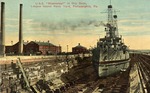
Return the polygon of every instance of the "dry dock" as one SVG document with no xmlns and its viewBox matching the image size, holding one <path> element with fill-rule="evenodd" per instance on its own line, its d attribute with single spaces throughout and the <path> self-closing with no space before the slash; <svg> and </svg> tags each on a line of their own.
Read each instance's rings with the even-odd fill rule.
<svg viewBox="0 0 150 93">
<path fill-rule="evenodd" d="M 69 67 L 68 69 L 68 65 L 65 60 L 65 57 L 59 57 L 59 61 L 55 56 L 43 57 L 38 56 L 26 57 L 22 57 L 23 66 L 27 73 L 28 73 L 28 77 L 30 77 L 30 84 L 36 89 L 37 93 L 150 93 L 150 57 L 148 54 L 138 53 L 134 53 L 130 54 L 131 59 L 130 63 L 130 67 L 128 70 L 119 72 L 115 75 L 103 78 L 98 78 L 93 68 L 92 63 L 90 57 L 85 58 L 81 58 L 80 63 L 76 62 L 75 58 L 72 55 L 72 62 L 70 59 L 69 63 Z M 16 75 L 11 70 L 11 65 L 8 65 L 5 69 L 5 64 L 1 65 L 1 77 L 3 77 L 3 79 L 1 83 L 0 88 L 1 93 L 10 93 L 13 91 L 18 91 L 18 93 L 30 93 L 23 89 L 20 83 L 20 79 L 17 79 Z M 1 63 L 5 62 L 10 62 L 14 59 L 14 64 L 15 62 L 17 57 L 13 57 L 13 59 L 11 57 L 11 60 L 8 56 L 7 58 L 1 58 Z M 50 88 L 44 89 L 41 87 L 37 88 L 37 85 L 41 86 L 42 84 L 40 83 L 38 82 L 46 82 L 44 83 L 45 84 Z M 40 81 L 38 80 L 43 80 L 44 78 L 44 81 Z"/>
</svg>

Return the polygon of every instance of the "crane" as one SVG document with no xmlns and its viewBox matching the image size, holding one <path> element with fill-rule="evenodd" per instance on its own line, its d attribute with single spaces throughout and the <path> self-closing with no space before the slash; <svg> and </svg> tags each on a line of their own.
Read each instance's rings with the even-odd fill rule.
<svg viewBox="0 0 150 93">
<path fill-rule="evenodd" d="M 19 67 L 23 76 L 23 78 L 26 84 L 27 89 L 32 92 L 35 93 L 37 93 L 35 89 L 31 86 L 30 85 L 30 84 L 25 72 L 21 62 L 21 59 L 19 58 L 18 57 L 17 64 Z"/>
</svg>

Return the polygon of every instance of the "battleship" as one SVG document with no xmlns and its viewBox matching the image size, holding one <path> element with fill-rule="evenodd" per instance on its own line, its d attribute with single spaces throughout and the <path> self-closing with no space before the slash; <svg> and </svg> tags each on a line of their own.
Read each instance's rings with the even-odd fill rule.
<svg viewBox="0 0 150 93">
<path fill-rule="evenodd" d="M 121 71 L 126 71 L 129 66 L 130 57 L 129 56 L 129 48 L 125 45 L 121 35 L 119 36 L 118 30 L 117 19 L 116 11 L 114 11 L 112 5 L 110 5 L 112 4 L 108 5 L 107 14 L 108 12 L 108 20 L 106 24 L 101 22 L 105 28 L 105 30 L 106 34 L 104 38 L 99 38 L 98 42 L 96 47 L 92 49 L 92 59 L 93 65 L 96 71 L 98 76 L 101 77 L 105 77 L 116 74 L 117 73 Z"/>
</svg>

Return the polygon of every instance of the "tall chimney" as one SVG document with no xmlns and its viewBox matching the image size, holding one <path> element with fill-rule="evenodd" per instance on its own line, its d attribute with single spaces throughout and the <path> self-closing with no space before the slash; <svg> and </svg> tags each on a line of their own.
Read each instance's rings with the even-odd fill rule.
<svg viewBox="0 0 150 93">
<path fill-rule="evenodd" d="M 5 54 L 5 3 L 3 2 L 1 2 L 1 28 L 0 41 L 0 55 L 4 56 Z"/>
<path fill-rule="evenodd" d="M 22 28 L 22 12 L 23 4 L 20 4 L 20 8 L 19 21 L 19 52 L 18 50 L 20 56 L 21 55 L 23 54 L 23 41 Z"/>
</svg>

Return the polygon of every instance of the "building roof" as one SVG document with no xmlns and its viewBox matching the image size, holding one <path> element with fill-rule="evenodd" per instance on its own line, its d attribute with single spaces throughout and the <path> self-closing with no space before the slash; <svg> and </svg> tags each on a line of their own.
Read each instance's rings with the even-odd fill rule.
<svg viewBox="0 0 150 93">
<path fill-rule="evenodd" d="M 30 42 L 23 42 L 24 45 L 26 45 Z"/>
<path fill-rule="evenodd" d="M 80 43 L 78 43 L 78 45 L 72 48 L 85 48 L 86 50 L 86 47 L 80 45 Z"/>
<path fill-rule="evenodd" d="M 42 42 L 38 41 L 40 42 L 36 41 L 30 41 L 32 42 L 42 46 L 57 46 L 49 42 Z M 26 45 L 31 42 L 23 42 L 23 45 Z M 18 41 L 17 43 L 13 44 L 15 45 L 19 43 Z M 11 45 L 10 44 L 10 46 L 11 46 Z M 13 46 L 13 45 L 12 44 L 12 46 Z"/>
<path fill-rule="evenodd" d="M 46 46 L 56 46 L 54 44 L 47 42 L 43 42 L 31 41 L 39 45 Z"/>
<path fill-rule="evenodd" d="M 26 45 L 30 42 L 24 42 L 23 40 L 23 45 Z M 10 45 L 11 46 L 16 45 L 20 43 L 18 42 L 14 43 L 16 44 Z"/>
</svg>

